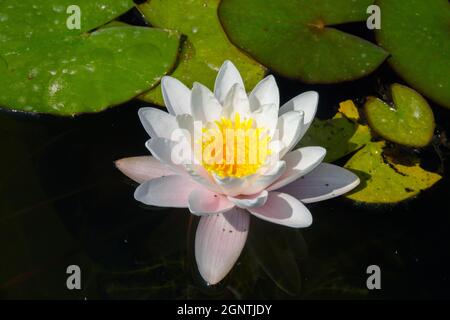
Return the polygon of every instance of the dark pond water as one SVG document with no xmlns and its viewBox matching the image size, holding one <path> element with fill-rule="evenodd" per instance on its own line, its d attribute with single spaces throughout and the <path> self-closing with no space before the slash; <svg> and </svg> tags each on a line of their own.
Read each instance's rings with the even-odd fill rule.
<svg viewBox="0 0 450 320">
<path fill-rule="evenodd" d="M 139 101 L 133 101 L 102 113 L 69 118 L 34 116 L 8 112 L 0 112 L 0 298 L 26 298 L 103 299 L 244 298 L 290 299 L 305 298 L 350 298 L 367 299 L 390 298 L 450 298 L 450 247 L 449 180 L 445 174 L 442 181 L 416 198 L 394 206 L 364 206 L 341 198 L 309 205 L 315 221 L 310 228 L 297 231 L 252 219 L 248 243 L 237 265 L 221 285 L 210 289 L 205 286 L 196 271 L 192 242 L 197 221 L 186 210 L 143 207 L 133 199 L 134 185 L 115 169 L 113 161 L 122 157 L 147 154 L 144 144 L 148 138 L 137 117 L 137 110 L 146 104 Z M 314 89 L 320 93 L 319 116 L 325 118 L 334 114 L 340 101 L 352 98 L 358 101 L 370 94 L 382 94 L 386 85 L 398 80 L 387 65 L 366 79 L 338 85 L 309 86 L 277 76 L 283 102 L 306 90 Z M 447 162 L 441 162 L 436 150 L 441 150 L 444 158 L 446 150 L 437 136 L 434 144 L 420 152 L 429 168 L 449 171 Z M 82 290 L 68 291 L 66 285 L 66 267 L 78 264 L 82 271 Z M 366 268 L 373 264 L 380 266 L 382 290 L 369 291 L 366 286 Z M 440 133 L 449 129 L 450 112 L 433 105 Z"/>
</svg>

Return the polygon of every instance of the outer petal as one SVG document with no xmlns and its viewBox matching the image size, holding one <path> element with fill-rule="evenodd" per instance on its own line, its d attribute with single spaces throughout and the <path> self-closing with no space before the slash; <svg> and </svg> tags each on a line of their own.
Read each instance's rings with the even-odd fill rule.
<svg viewBox="0 0 450 320">
<path fill-rule="evenodd" d="M 160 137 L 170 139 L 172 134 L 178 127 L 175 117 L 172 115 L 159 109 L 153 108 L 139 108 L 138 114 L 142 124 L 147 132 L 151 137 Z"/>
<path fill-rule="evenodd" d="M 278 224 L 296 228 L 302 228 L 310 226 L 312 223 L 312 217 L 308 209 L 298 200 L 288 194 L 276 192 L 270 192 L 266 203 L 264 206 L 257 208 L 253 208 L 247 209 L 255 216 L 264 220 Z"/>
<path fill-rule="evenodd" d="M 241 117 L 248 117 L 250 113 L 250 109 L 249 102 L 247 95 L 243 86 L 239 84 L 234 84 L 227 95 L 223 104 L 223 110 L 222 115 L 229 118 L 234 119 L 235 113 L 239 113 Z"/>
<path fill-rule="evenodd" d="M 244 88 L 245 88 L 242 78 L 239 72 L 232 62 L 227 60 L 223 64 L 220 69 L 216 78 L 214 89 L 214 93 L 219 102 L 223 104 L 231 88 L 234 84 L 238 84 Z"/>
<path fill-rule="evenodd" d="M 183 114 L 187 114 L 191 113 L 190 103 L 191 101 L 191 91 L 182 83 L 178 80 L 172 77 L 168 76 L 164 76 L 161 81 L 162 93 L 166 108 L 167 108 L 170 114 L 175 115 Z"/>
<path fill-rule="evenodd" d="M 275 79 L 271 74 L 258 83 L 252 91 L 249 97 L 251 110 L 254 111 L 259 107 L 266 104 L 274 104 L 278 110 L 279 106 L 280 100 L 278 87 L 276 83 Z"/>
<path fill-rule="evenodd" d="M 212 192 L 208 190 L 204 189 L 195 189 L 190 193 L 188 200 L 189 205 L 188 206 L 190 212 L 196 215 L 204 215 L 218 213 L 223 213 L 232 209 L 235 205 L 224 196 L 220 194 Z"/>
<path fill-rule="evenodd" d="M 149 180 L 164 176 L 172 175 L 176 174 L 165 165 L 153 157 L 149 156 L 139 156 L 135 157 L 123 158 L 116 161 L 115 162 L 116 167 L 124 174 L 131 179 L 139 183 L 142 183 Z"/>
<path fill-rule="evenodd" d="M 172 175 L 170 176 L 162 177 L 153 179 L 142 184 L 137 188 L 134 194 L 135 199 L 145 204 L 162 207 L 188 207 L 188 198 L 190 193 L 199 186 L 188 177 L 179 175 Z"/>
<path fill-rule="evenodd" d="M 304 147 L 291 152 L 286 155 L 283 159 L 286 163 L 286 169 L 282 176 L 273 184 L 268 188 L 269 191 L 278 189 L 309 173 L 321 163 L 326 154 L 326 150 L 321 147 Z"/>
<path fill-rule="evenodd" d="M 313 91 L 308 91 L 297 96 L 292 99 L 283 105 L 280 109 L 280 116 L 290 111 L 304 111 L 304 131 L 306 132 L 313 120 L 315 116 L 317 110 L 318 102 L 319 97 L 317 92 Z"/>
<path fill-rule="evenodd" d="M 280 159 L 295 146 L 302 137 L 304 132 L 303 126 L 304 113 L 300 111 L 291 111 L 286 113 L 279 117 L 277 127 L 279 138 L 283 145 L 284 146 L 280 153 Z"/>
<path fill-rule="evenodd" d="M 317 168 L 310 173 L 286 186 L 278 190 L 280 191 L 288 193 L 302 201 L 302 202 L 309 203 L 326 200 L 347 193 L 358 185 L 360 181 L 358 177 L 352 172 L 344 168 L 334 165 L 326 163 L 321 163 Z"/>
<path fill-rule="evenodd" d="M 222 111 L 222 107 L 219 103 L 214 95 L 208 88 L 203 85 L 198 83 L 194 83 L 192 91 L 191 99 L 191 103 L 192 115 L 195 121 L 200 121 L 204 123 L 213 121 L 219 119 Z"/>
<path fill-rule="evenodd" d="M 237 206 L 241 208 L 255 208 L 263 206 L 266 202 L 268 197 L 268 193 L 265 189 L 259 193 L 254 195 L 245 196 L 229 197 L 227 198 Z"/>
<path fill-rule="evenodd" d="M 225 213 L 203 216 L 200 220 L 196 233 L 195 244 L 195 255 L 199 271 L 203 278 L 208 284 L 213 285 L 222 280 L 229 272 L 239 257 L 246 242 L 250 220 L 249 214 L 244 209 L 235 208 Z"/>
</svg>

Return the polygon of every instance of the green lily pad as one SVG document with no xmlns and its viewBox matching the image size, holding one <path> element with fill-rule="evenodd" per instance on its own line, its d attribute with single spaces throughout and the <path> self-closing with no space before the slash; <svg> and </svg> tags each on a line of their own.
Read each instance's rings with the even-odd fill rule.
<svg viewBox="0 0 450 320">
<path fill-rule="evenodd" d="M 419 94 L 415 91 L 407 87 L 394 83 L 391 87 L 393 102 L 395 107 L 392 107 L 378 98 L 369 97 L 365 105 L 365 110 L 369 124 L 374 131 L 384 138 L 393 142 L 409 146 L 418 147 L 426 146 L 432 139 L 434 132 L 435 125 L 433 113 L 427 101 Z"/>
<path fill-rule="evenodd" d="M 285 76 L 299 79 L 307 83 L 334 83 L 356 79 L 369 74 L 377 68 L 387 57 L 387 53 L 382 49 L 367 41 L 336 29 L 330 26 L 351 22 L 364 21 L 369 17 L 366 11 L 374 0 L 322 0 L 318 1 L 298 0 L 289 1 L 241 0 L 223 0 L 219 8 L 219 16 L 225 30 L 231 41 L 269 68 Z"/>
<path fill-rule="evenodd" d="M 219 68 L 225 60 L 230 60 L 236 65 L 242 76 L 247 89 L 253 88 L 263 77 L 265 73 L 265 68 L 242 52 L 231 43 L 224 32 L 217 16 L 217 10 L 220 0 L 193 0 L 189 1 L 167 0 L 153 0 L 139 6 L 139 8 L 152 25 L 157 27 L 177 30 L 187 36 L 187 40 L 182 44 L 180 61 L 172 76 L 178 79 L 190 87 L 196 80 L 212 89 Z M 161 105 L 163 105 L 161 90 L 159 86 L 142 96 L 144 100 Z"/>
<path fill-rule="evenodd" d="M 300 142 L 297 147 L 316 146 L 323 146 L 327 151 L 324 161 L 328 162 L 332 162 L 341 158 L 359 149 L 371 141 L 372 136 L 369 127 L 358 123 L 359 118 L 359 114 L 358 110 L 352 101 L 350 100 L 341 103 L 339 111 L 332 119 L 322 120 L 316 118 L 307 132 Z"/>
<path fill-rule="evenodd" d="M 380 0 L 376 3 L 381 7 L 382 17 L 382 28 L 376 32 L 377 41 L 380 45 L 388 50 L 392 56 L 388 61 L 391 65 L 411 86 L 443 106 L 450 108 L 450 29 L 449 25 L 450 17 L 450 5 L 448 0 L 430 0 L 426 1 L 420 0 Z"/>
<path fill-rule="evenodd" d="M 361 180 L 360 185 L 353 191 L 345 196 L 355 201 L 367 203 L 396 203 L 415 196 L 421 191 L 431 187 L 442 177 L 435 173 L 429 172 L 421 168 L 418 159 L 408 159 L 408 162 L 396 160 L 383 154 L 384 142 L 373 142 L 368 144 L 354 155 L 344 166 L 357 174 Z"/>
<path fill-rule="evenodd" d="M 71 115 L 83 112 L 96 112 L 124 102 L 154 86 L 176 61 L 180 36 L 177 33 L 149 28 L 126 26 L 100 29 L 91 33 L 85 32 L 104 24 L 126 11 L 134 5 L 131 0 L 103 0 L 94 2 L 89 0 L 59 0 L 48 2 L 2 0 L 0 7 L 2 24 L 0 34 L 0 106 L 16 110 L 64 115 Z M 65 23 L 70 14 L 65 13 L 68 5 L 78 5 L 81 10 L 81 30 L 69 30 Z"/>
</svg>

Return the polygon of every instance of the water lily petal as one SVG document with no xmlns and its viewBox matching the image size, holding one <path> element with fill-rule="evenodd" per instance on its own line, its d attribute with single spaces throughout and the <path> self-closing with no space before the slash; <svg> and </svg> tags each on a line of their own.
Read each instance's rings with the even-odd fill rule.
<svg viewBox="0 0 450 320">
<path fill-rule="evenodd" d="M 202 166 L 198 164 L 185 164 L 184 166 L 186 170 L 186 171 L 192 179 L 205 188 L 215 193 L 222 193 L 222 189 L 218 186 L 217 185 L 212 177 L 206 169 Z"/>
<path fill-rule="evenodd" d="M 304 131 L 303 127 L 304 127 L 303 121 L 304 117 L 304 112 L 300 111 L 291 111 L 279 116 L 278 121 L 277 128 L 280 140 L 284 146 L 280 153 L 280 158 L 281 158 L 294 147 L 299 141 L 303 135 Z"/>
<path fill-rule="evenodd" d="M 359 184 L 360 180 L 354 173 L 344 168 L 334 165 L 326 163 L 321 163 L 318 167 L 308 174 L 286 186 L 278 190 L 287 193 L 306 203 L 321 201 L 336 197 L 352 190 Z"/>
<path fill-rule="evenodd" d="M 196 231 L 195 244 L 195 255 L 198 268 L 201 275 L 206 282 L 211 285 L 217 284 L 227 275 L 234 265 L 239 257 L 246 242 L 250 220 L 249 214 L 244 209 L 234 208 L 226 213 L 202 216 Z"/>
<path fill-rule="evenodd" d="M 191 101 L 191 91 L 182 83 L 178 80 L 172 77 L 168 76 L 164 76 L 161 81 L 162 93 L 166 108 L 167 108 L 170 114 L 175 115 L 183 114 L 187 114 L 191 113 L 191 109 L 190 105 Z"/>
<path fill-rule="evenodd" d="M 321 147 L 317 147 L 306 147 L 298 149 L 287 154 L 283 159 L 286 163 L 286 169 L 283 174 L 275 183 L 270 186 L 267 190 L 275 190 L 280 188 L 311 172 L 315 168 L 321 163 L 326 154 L 326 150 Z"/>
<path fill-rule="evenodd" d="M 265 128 L 268 132 L 268 133 L 271 138 L 274 134 L 277 125 L 278 119 L 278 107 L 274 104 L 265 104 L 258 109 L 252 113 L 252 117 L 256 122 L 257 126 Z"/>
<path fill-rule="evenodd" d="M 208 190 L 204 189 L 195 189 L 190 193 L 188 200 L 188 207 L 191 213 L 198 215 L 204 215 L 218 213 L 223 213 L 230 210 L 235 206 L 234 203 L 229 200 L 224 196 L 220 194 L 212 192 Z"/>
<path fill-rule="evenodd" d="M 278 224 L 290 227 L 299 228 L 309 227 L 312 223 L 312 217 L 309 211 L 300 201 L 285 193 L 275 192 L 270 192 L 266 203 L 264 206 L 257 208 L 249 208 L 250 213 L 261 219 Z"/>
<path fill-rule="evenodd" d="M 256 194 L 267 188 L 270 185 L 281 177 L 286 168 L 286 164 L 285 161 L 278 161 L 273 165 L 272 165 L 267 168 L 262 168 L 260 173 L 248 178 L 248 185 L 238 194 L 247 195 L 251 195 Z"/>
<path fill-rule="evenodd" d="M 182 115 L 177 115 L 175 119 L 179 128 L 183 130 L 186 130 L 187 133 L 189 133 L 191 141 L 193 138 L 194 140 L 194 132 L 195 134 L 194 127 L 194 120 L 191 114 L 184 114 Z"/>
<path fill-rule="evenodd" d="M 160 137 L 170 139 L 172 134 L 178 127 L 175 117 L 172 115 L 159 109 L 148 107 L 150 108 L 140 108 L 138 112 L 139 117 L 141 122 L 149 136 L 154 137 Z"/>
<path fill-rule="evenodd" d="M 185 172 L 185 168 L 182 164 L 190 161 L 191 158 L 190 147 L 185 140 L 179 141 L 174 141 L 164 138 L 154 138 L 146 141 L 146 147 L 156 159 L 170 167 L 174 171 L 181 174 L 188 174 Z"/>
<path fill-rule="evenodd" d="M 282 115 L 290 111 L 304 111 L 304 126 L 303 131 L 306 132 L 313 120 L 315 116 L 317 109 L 319 96 L 317 92 L 313 91 L 309 91 L 301 94 L 295 97 L 283 105 L 280 109 L 279 115 Z"/>
<path fill-rule="evenodd" d="M 189 195 L 194 189 L 199 187 L 199 185 L 192 181 L 189 177 L 180 175 L 171 175 L 164 177 L 156 178 L 145 182 L 136 189 L 134 195 L 135 199 L 145 204 L 162 207 L 188 207 L 188 199 Z"/>
<path fill-rule="evenodd" d="M 236 83 L 231 88 L 224 101 L 223 106 L 222 116 L 229 118 L 234 119 L 236 113 L 240 113 L 241 119 L 244 117 L 248 117 L 250 113 L 250 109 L 249 102 L 247 95 L 243 86 Z"/>
<path fill-rule="evenodd" d="M 194 83 L 192 91 L 191 99 L 191 103 L 192 115 L 195 121 L 200 121 L 203 123 L 216 121 L 220 116 L 222 111 L 222 107 L 212 92 L 208 88 L 203 85 L 199 83 Z"/>
<path fill-rule="evenodd" d="M 227 196 L 229 197 L 227 198 L 237 206 L 241 208 L 254 208 L 263 206 L 265 204 L 268 197 L 268 193 L 265 189 L 259 193 L 254 195 L 244 196 L 246 195 L 241 195 L 234 197 Z"/>
<path fill-rule="evenodd" d="M 216 175 L 212 175 L 213 179 L 216 185 L 219 187 L 223 194 L 230 196 L 236 196 L 242 193 L 242 191 L 246 189 L 248 185 L 249 181 L 248 177 L 237 178 L 235 177 L 220 177 Z"/>
<path fill-rule="evenodd" d="M 254 88 L 249 96 L 250 106 L 252 111 L 254 111 L 263 105 L 268 104 L 274 104 L 278 111 L 280 101 L 279 90 L 274 77 L 271 74 L 258 83 Z"/>
<path fill-rule="evenodd" d="M 222 65 L 219 71 L 215 81 L 214 89 L 214 93 L 218 101 L 222 104 L 224 103 L 226 97 L 234 84 L 239 84 L 243 88 L 245 88 L 242 78 L 239 72 L 232 62 L 227 60 Z"/>
<path fill-rule="evenodd" d="M 192 152 L 192 156 L 191 163 L 198 163 L 195 160 L 195 152 L 200 152 L 201 154 L 201 149 L 196 151 L 195 148 L 196 144 L 194 143 L 202 138 L 202 125 L 198 122 L 194 122 L 192 115 L 186 114 L 182 115 L 176 115 L 176 121 L 179 129 L 184 136 L 186 140 L 186 144 L 190 145 L 190 149 Z"/>
<path fill-rule="evenodd" d="M 116 161 L 115 162 L 116 167 L 124 174 L 131 179 L 139 183 L 142 183 L 149 180 L 164 176 L 172 175 L 176 174 L 165 165 L 158 160 L 153 157 L 149 156 L 138 156 L 134 157 L 123 158 Z"/>
</svg>

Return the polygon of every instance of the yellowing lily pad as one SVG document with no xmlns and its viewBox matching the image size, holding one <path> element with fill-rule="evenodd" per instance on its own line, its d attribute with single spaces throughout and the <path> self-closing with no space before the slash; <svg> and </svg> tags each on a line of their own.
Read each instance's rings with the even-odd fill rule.
<svg viewBox="0 0 450 320">
<path fill-rule="evenodd" d="M 358 202 L 371 203 L 396 203 L 410 198 L 416 196 L 419 192 L 432 186 L 441 179 L 440 175 L 422 169 L 417 159 L 409 160 L 407 164 L 403 164 L 398 161 L 383 155 L 384 142 L 373 142 L 368 144 L 354 155 L 344 166 L 357 174 L 361 180 L 360 185 L 353 191 L 345 196 Z"/>
<path fill-rule="evenodd" d="M 426 146 L 431 140 L 433 136 L 435 125 L 433 113 L 427 101 L 419 94 L 415 91 L 407 87 L 397 84 L 393 84 L 391 90 L 394 104 L 394 108 L 379 99 L 372 97 L 368 99 L 365 105 L 365 110 L 369 124 L 374 131 L 384 138 L 393 142 L 409 146 L 420 147 Z"/>
<path fill-rule="evenodd" d="M 191 88 L 194 81 L 204 84 L 210 88 L 213 88 L 217 72 L 224 61 L 229 60 L 235 64 L 242 76 L 247 89 L 252 89 L 263 77 L 265 73 L 265 68 L 242 52 L 229 41 L 223 30 L 217 15 L 219 0 L 192 0 L 188 1 L 168 0 L 152 0 L 139 6 L 139 8 L 152 25 L 157 27 L 177 30 L 188 37 L 183 43 L 179 63 L 172 76 L 178 79 Z M 159 105 L 163 105 L 161 90 L 159 86 L 141 97 L 145 100 Z"/>
<path fill-rule="evenodd" d="M 100 29 L 91 33 L 86 32 L 106 23 L 134 6 L 132 0 L 103 0 L 97 1 L 85 0 L 23 1 L 1 0 L 0 5 L 0 99 L 0 106 L 16 110 L 63 115 L 72 115 L 83 112 L 96 112 L 124 102 L 154 86 L 166 72 L 172 68 L 178 53 L 179 37 L 177 33 L 157 29 L 127 26 L 120 26 Z M 81 13 L 80 29 L 69 29 L 65 23 L 70 16 L 66 11 L 70 5 L 77 5 Z"/>
<path fill-rule="evenodd" d="M 388 60 L 391 65 L 411 86 L 443 106 L 450 108 L 450 4 L 448 0 L 380 0 L 376 3 L 381 7 L 382 19 L 382 28 L 375 33 L 379 44 L 390 52 L 392 56 Z"/>
<path fill-rule="evenodd" d="M 311 126 L 297 147 L 314 146 L 323 146 L 327 151 L 324 161 L 331 162 L 336 160 L 362 147 L 370 141 L 372 137 L 368 126 L 360 124 L 356 122 L 359 118 L 359 114 L 358 110 L 352 101 L 348 100 L 341 103 L 339 111 L 332 119 L 326 120 L 315 119 Z"/>
<path fill-rule="evenodd" d="M 381 48 L 367 41 L 334 28 L 332 26 L 350 22 L 364 21 L 370 16 L 366 13 L 368 6 L 372 4 L 374 0 L 322 0 L 318 1 L 302 0 L 278 1 L 256 0 L 223 0 L 219 8 L 219 16 L 225 30 L 232 42 L 269 68 L 285 76 L 299 79 L 307 83 L 333 83 L 357 79 L 371 73 L 386 59 L 387 53 Z"/>
</svg>

